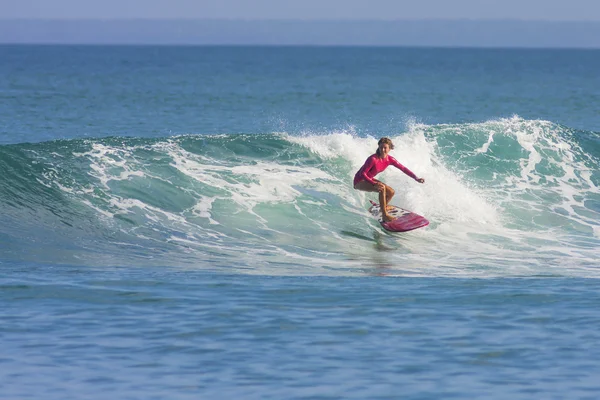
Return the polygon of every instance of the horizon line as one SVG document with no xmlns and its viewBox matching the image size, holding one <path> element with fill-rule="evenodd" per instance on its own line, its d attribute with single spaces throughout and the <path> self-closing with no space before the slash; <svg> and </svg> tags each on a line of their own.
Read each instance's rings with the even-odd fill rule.
<svg viewBox="0 0 600 400">
<path fill-rule="evenodd" d="M 0 41 L 0 47 L 15 46 L 37 46 L 60 47 L 75 47 L 79 46 L 100 47 L 229 47 L 233 48 L 237 47 L 260 48 L 359 48 L 408 49 L 451 50 L 525 50 L 529 51 L 533 50 L 550 51 L 558 50 L 563 51 L 600 51 L 600 47 L 564 47 L 527 45 L 431 45 L 425 44 L 421 45 L 397 44 L 320 44 L 316 43 L 298 44 L 294 43 L 286 44 L 258 43 L 181 43 L 171 42 L 163 43 L 141 42 L 30 42 L 4 42 Z"/>
<path fill-rule="evenodd" d="M 438 18 L 369 18 L 362 19 L 348 18 L 237 18 L 206 18 L 184 17 L 169 18 L 151 17 L 41 17 L 0 17 L 0 22 L 9 21 L 80 21 L 84 20 L 89 21 L 165 21 L 174 22 L 178 21 L 193 22 L 209 21 L 236 22 L 525 22 L 548 23 L 600 23 L 600 19 L 563 19 L 559 20 L 547 19 L 527 19 L 515 17 L 505 18 Z"/>
<path fill-rule="evenodd" d="M 86 19 L 72 18 L 23 18 L 19 19 L 0 19 L 0 42 L 13 44 L 26 43 L 32 44 L 167 45 L 268 45 L 398 47 L 525 48 L 600 48 L 600 21 L 563 21 L 508 19 L 412 19 L 398 20 L 364 19 L 360 20 L 332 19 L 309 20 L 305 19 L 271 19 L 255 20 L 251 19 L 179 18 L 138 18 L 92 18 Z"/>
</svg>

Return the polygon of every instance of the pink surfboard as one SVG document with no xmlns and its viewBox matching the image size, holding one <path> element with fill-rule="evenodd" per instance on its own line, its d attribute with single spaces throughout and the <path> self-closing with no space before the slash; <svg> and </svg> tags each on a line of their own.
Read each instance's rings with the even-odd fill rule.
<svg viewBox="0 0 600 400">
<path fill-rule="evenodd" d="M 383 222 L 382 216 L 379 204 L 372 201 L 370 201 L 372 205 L 369 209 L 370 213 L 376 218 L 377 218 L 383 228 L 392 232 L 404 232 L 409 231 L 426 226 L 430 223 L 428 220 L 422 216 L 407 210 L 395 206 L 389 205 L 394 209 L 388 212 L 392 216 L 396 218 L 392 221 L 388 222 Z"/>
</svg>

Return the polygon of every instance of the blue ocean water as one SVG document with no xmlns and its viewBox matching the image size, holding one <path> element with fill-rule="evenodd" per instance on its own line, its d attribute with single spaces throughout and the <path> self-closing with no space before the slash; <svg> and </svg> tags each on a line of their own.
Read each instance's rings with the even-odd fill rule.
<svg viewBox="0 0 600 400">
<path fill-rule="evenodd" d="M 542 50 L 316 47 L 0 46 L 0 345 L 0 398 L 407 398 L 595 398 L 600 388 L 598 288 L 600 231 L 600 50 Z M 382 136 L 391 136 L 396 146 L 393 156 L 427 181 L 421 186 L 392 168 L 380 176 L 398 191 L 392 203 L 427 216 L 430 226 L 405 234 L 387 234 L 367 212 L 370 195 L 352 190 L 351 179 Z"/>
</svg>

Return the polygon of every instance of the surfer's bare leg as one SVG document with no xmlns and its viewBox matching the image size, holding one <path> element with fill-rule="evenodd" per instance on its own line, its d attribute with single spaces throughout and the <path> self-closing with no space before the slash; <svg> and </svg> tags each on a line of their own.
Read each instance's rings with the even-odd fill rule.
<svg viewBox="0 0 600 400">
<path fill-rule="evenodd" d="M 388 208 L 388 193 L 387 189 L 391 189 L 390 187 L 384 184 L 381 184 L 379 194 L 379 198 L 383 221 L 388 222 L 393 220 L 396 218 L 388 214 L 389 209 Z"/>
<path fill-rule="evenodd" d="M 354 189 L 363 191 L 372 192 L 379 192 L 379 190 L 378 186 L 369 182 L 363 180 L 363 181 L 358 182 L 354 187 Z"/>
<path fill-rule="evenodd" d="M 396 219 L 388 214 L 387 199 L 391 199 L 394 193 L 393 189 L 379 181 L 376 181 L 376 185 L 366 181 L 360 181 L 353 187 L 357 190 L 365 191 L 370 192 L 379 192 L 379 201 L 383 220 L 387 222 Z M 387 187 L 391 192 L 391 196 L 387 193 Z"/>
<path fill-rule="evenodd" d="M 387 185 L 386 186 L 385 190 L 386 196 L 386 209 L 387 211 L 391 211 L 392 209 L 391 205 L 390 207 L 389 205 L 395 193 L 394 189 Z"/>
</svg>

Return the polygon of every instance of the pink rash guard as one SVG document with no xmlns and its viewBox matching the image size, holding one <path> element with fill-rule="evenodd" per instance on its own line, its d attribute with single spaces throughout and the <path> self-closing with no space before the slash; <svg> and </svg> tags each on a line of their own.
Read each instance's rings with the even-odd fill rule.
<svg viewBox="0 0 600 400">
<path fill-rule="evenodd" d="M 361 181 L 365 180 L 373 184 L 377 183 L 373 178 L 379 173 L 385 170 L 389 165 L 393 165 L 412 178 L 416 180 L 418 179 L 415 174 L 396 160 L 396 159 L 389 155 L 384 159 L 379 158 L 377 154 L 373 154 L 367 159 L 365 163 L 357 173 L 354 178 L 354 186 Z"/>
</svg>

